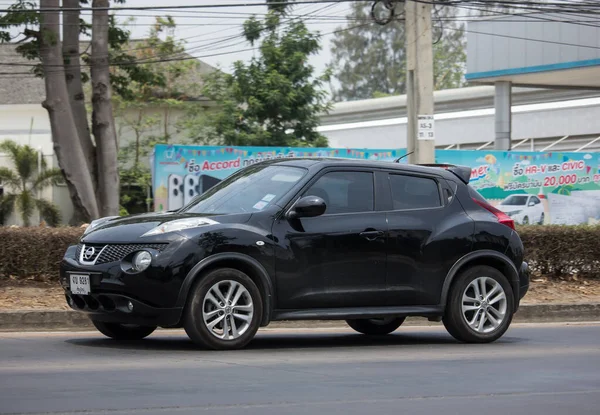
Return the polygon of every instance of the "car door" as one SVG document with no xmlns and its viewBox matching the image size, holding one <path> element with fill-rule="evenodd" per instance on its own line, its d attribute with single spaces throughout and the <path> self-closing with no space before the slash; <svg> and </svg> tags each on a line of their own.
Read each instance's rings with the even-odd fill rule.
<svg viewBox="0 0 600 415">
<path fill-rule="evenodd" d="M 438 305 L 444 279 L 452 265 L 470 250 L 473 223 L 454 196 L 456 188 L 442 178 L 433 175 L 429 176 L 407 172 L 389 172 L 387 176 L 389 189 L 388 211 L 386 215 L 388 224 L 387 246 L 388 250 L 387 283 L 389 292 L 388 301 L 394 306 L 417 305 Z"/>
<path fill-rule="evenodd" d="M 327 207 L 324 214 L 317 217 L 288 220 L 283 218 L 274 223 L 273 234 L 279 245 L 276 257 L 278 308 L 292 309 L 371 306 L 380 305 L 380 298 L 385 292 L 386 248 L 385 244 L 386 214 L 376 209 L 375 194 L 375 179 L 373 171 L 357 169 L 330 169 L 322 172 L 306 186 L 299 196 L 317 196 L 324 199 Z"/>
</svg>

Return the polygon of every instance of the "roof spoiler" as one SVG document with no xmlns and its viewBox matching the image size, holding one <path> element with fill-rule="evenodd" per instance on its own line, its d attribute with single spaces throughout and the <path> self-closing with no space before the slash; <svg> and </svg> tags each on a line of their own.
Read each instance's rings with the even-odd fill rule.
<svg viewBox="0 0 600 415">
<path fill-rule="evenodd" d="M 463 182 L 468 185 L 471 175 L 471 168 L 466 166 L 458 166 L 450 164 L 419 164 L 420 166 L 431 167 L 442 168 L 451 172 L 459 178 Z"/>
</svg>

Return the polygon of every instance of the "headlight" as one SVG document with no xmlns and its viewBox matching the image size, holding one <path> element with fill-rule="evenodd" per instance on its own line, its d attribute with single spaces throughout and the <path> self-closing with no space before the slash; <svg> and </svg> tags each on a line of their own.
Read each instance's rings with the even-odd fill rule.
<svg viewBox="0 0 600 415">
<path fill-rule="evenodd" d="M 190 228 L 200 227 L 201 226 L 219 224 L 215 221 L 207 218 L 186 218 L 172 221 L 164 223 L 156 227 L 142 235 L 142 237 L 155 235 L 179 231 Z"/>
<path fill-rule="evenodd" d="M 88 234 L 90 232 L 95 228 L 104 223 L 112 219 L 120 217 L 118 216 L 108 216 L 110 217 L 105 217 L 97 219 L 92 221 L 85 230 L 83 234 L 84 235 Z"/>
<path fill-rule="evenodd" d="M 140 251 L 134 255 L 132 263 L 134 269 L 139 272 L 143 271 L 149 267 L 152 261 L 152 255 L 147 251 Z"/>
</svg>

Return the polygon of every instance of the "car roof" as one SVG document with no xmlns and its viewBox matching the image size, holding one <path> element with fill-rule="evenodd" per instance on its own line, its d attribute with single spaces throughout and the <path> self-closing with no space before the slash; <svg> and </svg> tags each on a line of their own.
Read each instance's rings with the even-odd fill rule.
<svg viewBox="0 0 600 415">
<path fill-rule="evenodd" d="M 426 174 L 434 174 L 448 179 L 455 180 L 456 176 L 443 168 L 422 166 L 413 164 L 402 164 L 391 161 L 350 159 L 340 158 L 315 158 L 305 157 L 303 158 L 288 158 L 274 159 L 261 162 L 264 163 L 274 164 L 312 169 L 320 169 L 328 167 L 363 167 L 377 169 L 389 169 L 407 172 L 414 172 Z"/>
</svg>

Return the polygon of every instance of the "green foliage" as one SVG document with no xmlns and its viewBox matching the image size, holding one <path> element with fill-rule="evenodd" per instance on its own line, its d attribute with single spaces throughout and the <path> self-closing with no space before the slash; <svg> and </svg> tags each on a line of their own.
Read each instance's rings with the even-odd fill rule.
<svg viewBox="0 0 600 415">
<path fill-rule="evenodd" d="M 189 129 L 195 129 L 194 135 L 198 134 L 200 128 L 195 125 L 202 119 L 199 105 L 187 100 L 200 94 L 200 87 L 194 80 L 200 65 L 197 60 L 176 60 L 156 63 L 157 60 L 184 56 L 185 50 L 183 42 L 175 39 L 175 21 L 170 17 L 157 17 L 146 40 L 128 43 L 129 52 L 134 51 L 137 65 L 115 70 L 113 83 L 121 79 L 120 94 L 113 98 L 113 105 L 119 126 L 118 133 L 121 142 L 119 160 L 121 183 L 121 205 L 124 211 L 131 213 L 145 212 L 150 208 L 152 200 L 147 200 L 150 188 L 150 171 L 147 165 L 147 158 L 155 145 L 171 142 L 174 134 Z M 139 75 L 133 81 L 126 71 L 138 71 Z M 127 141 L 122 138 L 126 135 L 133 136 L 133 140 Z M 174 120 L 173 118 L 182 114 L 187 115 Z M 187 141 L 178 139 L 179 145 Z"/>
<path fill-rule="evenodd" d="M 218 104 L 220 110 L 207 115 L 206 121 L 199 124 L 213 129 L 225 145 L 284 146 L 327 146 L 327 139 L 315 130 L 319 123 L 318 115 L 329 109 L 323 84 L 329 80 L 329 72 L 315 78 L 313 67 L 307 63 L 309 57 L 318 52 L 320 47 L 318 34 L 311 33 L 301 20 L 293 20 L 284 25 L 281 22 L 282 9 L 276 8 L 270 11 L 263 23 L 253 17 L 244 23 L 244 35 L 249 43 L 258 45 L 258 53 L 247 65 L 241 61 L 235 61 L 232 75 L 217 71 L 207 77 L 203 94 Z"/>
<path fill-rule="evenodd" d="M 143 213 L 147 212 L 151 209 L 152 199 L 148 197 L 151 187 L 151 174 L 149 168 L 145 166 L 139 165 L 130 168 L 120 169 L 121 197 L 120 201 L 121 205 L 121 215 Z"/>
<path fill-rule="evenodd" d="M 42 219 L 52 226 L 56 226 L 60 221 L 60 215 L 57 207 L 48 201 L 38 197 L 38 193 L 47 187 L 58 184 L 62 178 L 62 171 L 56 168 L 48 169 L 43 157 L 40 172 L 38 172 L 38 152 L 33 148 L 26 145 L 22 146 L 12 141 L 8 140 L 0 143 L 0 152 L 8 154 L 14 166 L 14 171 L 5 167 L 0 167 L 0 182 L 8 188 L 0 200 L 0 209 L 2 217 L 7 217 L 16 209 L 20 214 L 25 225 L 29 226 L 35 210 L 39 212 Z"/>
<path fill-rule="evenodd" d="M 329 67 L 339 84 L 333 91 L 334 101 L 365 99 L 381 96 L 398 95 L 406 92 L 406 78 L 405 25 L 403 20 L 397 19 L 383 26 L 372 23 L 370 15 L 371 2 L 355 2 L 348 17 L 350 21 L 345 28 L 337 33 L 331 44 L 332 60 Z M 457 88 L 464 84 L 463 76 L 466 62 L 464 31 L 464 25 L 452 21 L 459 10 L 455 7 L 441 7 L 433 17 L 433 39 L 434 85 L 435 89 Z"/>
</svg>

